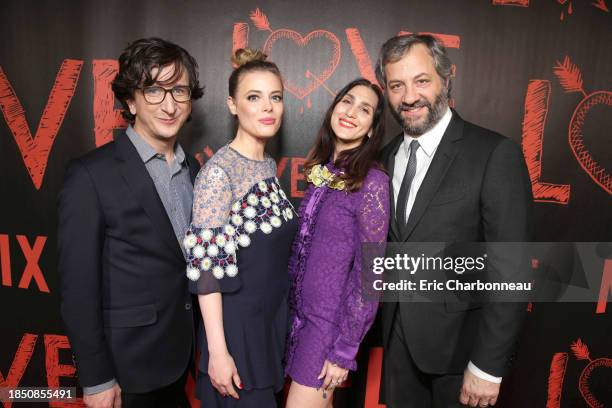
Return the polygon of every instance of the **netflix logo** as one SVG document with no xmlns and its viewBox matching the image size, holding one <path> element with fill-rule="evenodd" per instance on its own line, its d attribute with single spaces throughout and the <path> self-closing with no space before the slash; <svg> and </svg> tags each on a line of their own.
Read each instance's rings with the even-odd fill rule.
<svg viewBox="0 0 612 408">
<path fill-rule="evenodd" d="M 0 234 L 0 259 L 1 285 L 7 287 L 17 287 L 21 289 L 31 289 L 46 293 L 51 293 L 40 266 L 40 260 L 47 240 L 47 236 L 40 236 L 30 239 L 24 235 L 9 236 L 8 234 Z M 11 256 L 11 245 L 19 247 L 21 255 L 25 261 L 25 268 L 22 270 L 14 270 Z"/>
</svg>

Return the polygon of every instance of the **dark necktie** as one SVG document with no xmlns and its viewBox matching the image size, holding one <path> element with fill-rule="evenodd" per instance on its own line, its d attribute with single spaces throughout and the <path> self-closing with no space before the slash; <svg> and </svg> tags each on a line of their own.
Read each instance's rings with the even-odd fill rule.
<svg viewBox="0 0 612 408">
<path fill-rule="evenodd" d="M 410 144 L 410 153 L 406 169 L 398 195 L 396 207 L 396 217 L 398 225 L 401 231 L 406 227 L 407 221 L 406 211 L 407 209 L 407 204 L 411 186 L 413 180 L 416 172 L 417 162 L 416 153 L 420 145 L 417 140 L 413 140 Z"/>
</svg>

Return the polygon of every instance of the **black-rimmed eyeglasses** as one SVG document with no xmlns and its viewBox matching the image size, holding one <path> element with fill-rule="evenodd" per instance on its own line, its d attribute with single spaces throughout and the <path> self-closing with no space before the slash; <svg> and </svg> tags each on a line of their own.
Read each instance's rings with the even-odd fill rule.
<svg viewBox="0 0 612 408">
<path fill-rule="evenodd" d="M 166 93 L 170 93 L 175 102 L 179 103 L 183 103 L 188 102 L 191 98 L 191 88 L 188 86 L 175 86 L 170 89 L 166 89 L 160 86 L 150 86 L 141 88 L 145 101 L 150 104 L 161 104 L 164 100 L 166 96 Z"/>
</svg>

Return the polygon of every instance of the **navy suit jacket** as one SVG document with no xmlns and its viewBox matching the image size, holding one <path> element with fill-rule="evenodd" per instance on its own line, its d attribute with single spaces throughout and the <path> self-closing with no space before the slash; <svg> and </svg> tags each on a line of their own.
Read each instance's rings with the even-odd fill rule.
<svg viewBox="0 0 612 408">
<path fill-rule="evenodd" d="M 61 311 L 75 358 L 81 386 L 95 386 L 116 378 L 124 392 L 143 393 L 173 383 L 184 373 L 191 359 L 194 339 L 193 301 L 187 287 L 185 259 L 155 186 L 139 154 L 125 133 L 115 140 L 75 160 L 69 165 L 59 199 L 59 271 L 61 278 Z M 187 156 L 192 183 L 199 169 L 199 164 L 193 157 Z"/>
</svg>

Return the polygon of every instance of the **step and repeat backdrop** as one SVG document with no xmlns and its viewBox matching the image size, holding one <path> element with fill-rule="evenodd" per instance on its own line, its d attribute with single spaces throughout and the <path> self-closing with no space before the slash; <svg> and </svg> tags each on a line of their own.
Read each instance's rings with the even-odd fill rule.
<svg viewBox="0 0 612 408">
<path fill-rule="evenodd" d="M 77 384 L 69 344 L 59 314 L 59 283 L 56 251 L 56 200 L 68 161 L 108 142 L 126 126 L 109 85 L 117 71 L 116 59 L 129 41 L 155 35 L 183 45 L 198 61 L 206 96 L 194 103 L 192 119 L 182 130 L 180 142 L 203 163 L 233 136 L 233 122 L 225 103 L 233 49 L 245 46 L 263 49 L 283 72 L 285 84 L 285 114 L 282 128 L 269 147 L 278 165 L 278 177 L 297 205 L 306 187 L 302 166 L 323 114 L 338 89 L 359 75 L 374 80 L 374 66 L 381 43 L 397 33 L 431 33 L 445 42 L 454 65 L 452 104 L 465 119 L 504 134 L 521 144 L 531 177 L 536 212 L 535 227 L 538 241 L 611 242 L 612 234 L 612 0 L 440 0 L 180 1 L 8 1 L 0 3 L 0 276 L 0 387 L 32 386 L 67 387 Z M 603 251 L 597 280 L 586 282 L 600 294 L 589 303 L 530 303 L 512 373 L 503 382 L 500 407 L 612 407 L 612 305 L 612 253 Z M 381 373 L 382 351 L 377 323 L 360 351 L 359 368 L 345 387 L 338 390 L 335 407 L 384 407 Z M 400 131 L 389 115 L 387 140 Z M 39 406 L 74 406 L 59 402 Z"/>
</svg>

